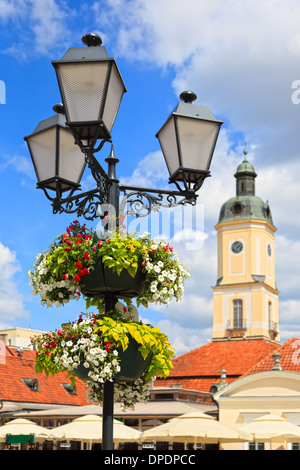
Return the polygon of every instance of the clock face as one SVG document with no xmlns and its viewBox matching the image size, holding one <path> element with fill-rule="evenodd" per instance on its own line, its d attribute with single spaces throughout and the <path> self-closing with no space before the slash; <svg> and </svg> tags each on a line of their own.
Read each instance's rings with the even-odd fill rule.
<svg viewBox="0 0 300 470">
<path fill-rule="evenodd" d="M 240 253 L 243 249 L 243 244 L 239 241 L 237 241 L 232 244 L 231 248 L 234 254 L 235 253 Z"/>
</svg>

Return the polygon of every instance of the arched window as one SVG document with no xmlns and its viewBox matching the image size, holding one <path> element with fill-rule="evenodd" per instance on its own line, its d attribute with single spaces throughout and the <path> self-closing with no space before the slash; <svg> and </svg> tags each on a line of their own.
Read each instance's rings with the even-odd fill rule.
<svg viewBox="0 0 300 470">
<path fill-rule="evenodd" d="M 235 299 L 237 300 L 233 300 L 233 327 L 236 328 L 242 328 L 243 326 L 243 303 L 241 299 Z"/>
</svg>

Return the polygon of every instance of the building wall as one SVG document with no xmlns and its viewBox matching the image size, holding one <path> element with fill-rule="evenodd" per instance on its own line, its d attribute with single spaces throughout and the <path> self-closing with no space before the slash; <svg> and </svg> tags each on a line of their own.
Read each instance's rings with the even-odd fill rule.
<svg viewBox="0 0 300 470">
<path fill-rule="evenodd" d="M 275 371 L 268 371 L 254 374 L 238 379 L 213 396 L 219 406 L 219 420 L 223 423 L 234 427 L 239 428 L 257 418 L 267 414 L 272 414 L 284 417 L 294 424 L 300 426 L 300 374 L 297 372 Z M 287 449 L 289 447 L 285 441 L 274 443 L 273 441 L 270 449 L 270 439 L 265 439 L 266 450 Z M 248 447 L 244 442 L 231 444 L 222 444 L 222 450 L 243 450 Z"/>
</svg>

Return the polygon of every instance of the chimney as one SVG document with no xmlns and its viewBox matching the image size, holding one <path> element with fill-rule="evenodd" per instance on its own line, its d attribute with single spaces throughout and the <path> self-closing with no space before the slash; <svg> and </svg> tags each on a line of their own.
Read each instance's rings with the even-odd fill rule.
<svg viewBox="0 0 300 470">
<path fill-rule="evenodd" d="M 3 343 L 4 346 L 7 346 L 7 334 L 1 333 L 0 336 L 0 342 Z"/>
<path fill-rule="evenodd" d="M 281 365 L 280 364 L 281 355 L 277 350 L 272 356 L 272 357 L 274 361 L 274 365 L 272 369 L 272 370 L 277 371 L 281 371 L 282 369 Z"/>
</svg>

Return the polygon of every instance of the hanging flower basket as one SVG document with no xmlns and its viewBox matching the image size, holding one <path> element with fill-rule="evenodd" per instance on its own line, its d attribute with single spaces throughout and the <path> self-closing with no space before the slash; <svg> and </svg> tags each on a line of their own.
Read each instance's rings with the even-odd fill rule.
<svg viewBox="0 0 300 470">
<path fill-rule="evenodd" d="M 162 241 L 154 242 L 146 235 L 140 238 L 119 232 L 111 234 L 110 238 L 104 238 L 105 234 L 86 229 L 85 225 L 81 226 L 78 221 L 74 221 L 67 229 L 65 233 L 56 238 L 47 250 L 37 256 L 33 271 L 29 271 L 30 283 L 33 288 L 33 294 L 40 295 L 42 305 L 47 307 L 63 305 L 73 299 L 78 299 L 82 294 L 88 298 L 103 299 L 107 293 L 113 293 L 116 298 L 132 299 L 136 297 L 137 307 L 141 304 L 147 308 L 149 303 L 168 304 L 174 297 L 177 301 L 182 299 L 184 288 L 184 281 L 189 275 L 188 269 L 179 263 L 177 255 L 167 243 Z"/>
<path fill-rule="evenodd" d="M 126 349 L 119 348 L 116 350 L 118 353 L 118 358 L 120 369 L 114 376 L 114 382 L 121 383 L 126 383 L 135 382 L 143 376 L 148 369 L 152 361 L 153 357 L 153 353 L 150 351 L 146 358 L 144 358 L 139 350 L 140 345 L 136 341 L 131 338 Z M 91 371 L 90 367 L 88 368 L 84 367 L 83 363 L 80 363 L 78 367 L 74 369 L 74 373 L 79 379 L 87 381 L 89 380 L 89 372 Z"/>
<path fill-rule="evenodd" d="M 141 255 L 138 255 L 137 260 L 137 268 L 134 272 L 134 276 L 127 271 L 127 269 L 123 269 L 119 272 L 111 267 L 105 266 L 103 260 L 103 256 L 99 256 L 94 259 L 94 264 L 89 275 L 84 276 L 79 287 L 82 294 L 87 297 L 98 298 L 104 299 L 107 293 L 113 293 L 116 298 L 129 298 L 138 297 L 143 294 L 146 276 L 143 265 L 143 259 Z M 94 246 L 98 246 L 98 241 L 100 247 L 109 243 L 108 239 L 101 240 L 95 232 L 93 239 Z"/>
<path fill-rule="evenodd" d="M 115 381 L 115 399 L 120 399 L 124 407 L 133 407 L 137 401 L 147 401 L 154 380 L 157 375 L 164 377 L 168 376 L 172 368 L 172 358 L 175 353 L 167 338 L 158 328 L 124 319 L 115 311 L 107 315 L 87 315 L 84 320 L 82 314 L 76 322 L 62 325 L 61 329 L 32 338 L 36 351 L 36 371 L 45 373 L 52 376 L 60 372 L 68 372 L 74 385 L 76 378 L 83 380 L 89 388 L 90 397 L 95 404 L 103 401 L 103 382 L 108 381 Z"/>
</svg>

